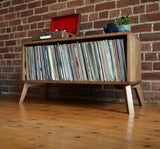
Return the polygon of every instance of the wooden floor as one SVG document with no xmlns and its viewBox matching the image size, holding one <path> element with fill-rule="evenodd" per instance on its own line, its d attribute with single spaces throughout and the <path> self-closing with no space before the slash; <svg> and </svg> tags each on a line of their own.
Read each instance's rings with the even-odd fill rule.
<svg viewBox="0 0 160 149">
<path fill-rule="evenodd" d="M 135 115 L 130 115 L 126 114 L 126 109 L 125 104 L 116 104 L 112 103 L 80 101 L 78 102 L 74 100 L 59 100 L 45 101 L 42 99 L 29 99 L 28 96 L 23 105 L 18 104 L 19 97 L 7 96 L 0 95 L 0 149 L 70 149 L 136 149 L 147 148 L 160 149 L 160 105 L 146 105 L 145 107 L 135 106 Z"/>
</svg>

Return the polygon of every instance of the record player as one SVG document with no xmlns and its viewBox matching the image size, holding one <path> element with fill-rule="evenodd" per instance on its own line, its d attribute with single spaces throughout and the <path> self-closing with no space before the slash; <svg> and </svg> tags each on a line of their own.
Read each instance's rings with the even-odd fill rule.
<svg viewBox="0 0 160 149">
<path fill-rule="evenodd" d="M 80 19 L 80 15 L 78 14 L 72 14 L 74 15 L 62 16 L 52 18 L 51 23 L 50 32 L 46 32 L 38 34 L 34 34 L 32 37 L 32 40 L 36 41 L 39 40 L 52 39 L 65 38 L 69 38 L 74 37 L 79 35 L 79 29 Z"/>
</svg>

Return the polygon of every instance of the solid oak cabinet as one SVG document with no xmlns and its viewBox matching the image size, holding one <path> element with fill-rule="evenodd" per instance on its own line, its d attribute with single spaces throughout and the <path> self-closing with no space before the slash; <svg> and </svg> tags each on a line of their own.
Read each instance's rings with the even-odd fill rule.
<svg viewBox="0 0 160 149">
<path fill-rule="evenodd" d="M 47 40 L 35 41 L 24 43 L 22 46 L 22 81 L 24 82 L 24 86 L 22 92 L 19 103 L 23 103 L 25 97 L 29 87 L 44 85 L 49 83 L 78 84 L 103 84 L 114 85 L 123 88 L 124 91 L 127 110 L 128 113 L 134 113 L 133 99 L 132 94 L 131 87 L 135 88 L 138 98 L 139 103 L 142 107 L 144 105 L 144 101 L 142 91 L 140 86 L 141 76 L 141 44 L 139 40 L 130 32 L 117 32 L 119 33 L 101 34 L 99 35 L 83 36 L 71 38 L 66 38 Z M 47 55 L 45 52 L 48 51 Z"/>
</svg>

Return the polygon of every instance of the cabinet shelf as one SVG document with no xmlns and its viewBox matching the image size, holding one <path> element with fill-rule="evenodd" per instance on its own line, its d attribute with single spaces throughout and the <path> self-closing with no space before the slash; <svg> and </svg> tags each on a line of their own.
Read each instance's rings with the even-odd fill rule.
<svg viewBox="0 0 160 149">
<path fill-rule="evenodd" d="M 140 105 L 144 105 L 144 101 L 141 90 L 140 86 L 141 76 L 141 44 L 139 40 L 130 32 L 120 32 L 116 33 L 104 34 L 98 35 L 84 36 L 71 38 L 46 40 L 39 41 L 35 41 L 24 43 L 22 46 L 22 81 L 25 83 L 19 103 L 23 103 L 26 94 L 29 87 L 36 86 L 44 84 L 53 84 L 51 83 L 58 84 L 100 84 L 117 85 L 122 86 L 124 90 L 124 92 L 126 96 L 126 101 L 127 109 L 128 113 L 134 113 L 132 94 L 131 90 L 131 86 L 135 86 L 136 92 L 139 98 Z M 30 46 L 31 47 L 53 45 L 57 44 L 63 45 L 63 44 L 67 45 L 79 42 L 79 43 L 83 43 L 84 42 L 88 44 L 90 42 L 100 41 L 105 40 L 120 40 L 122 39 L 124 43 L 125 61 L 126 67 L 125 76 L 126 74 L 126 79 L 122 81 L 117 79 L 112 81 L 104 79 L 105 80 L 99 80 L 101 79 L 96 80 L 92 79 L 93 80 L 87 79 L 86 81 L 80 80 L 70 80 L 70 81 L 62 79 L 63 80 L 46 79 L 45 77 L 43 80 L 39 78 L 37 79 L 29 78 L 29 80 L 26 76 L 26 71 L 30 71 L 31 68 L 28 68 L 28 67 L 32 65 L 27 65 L 27 70 L 26 68 L 26 64 L 28 59 L 25 54 L 26 53 L 25 49 Z M 118 67 L 113 65 L 114 64 L 119 65 L 115 63 L 112 63 L 111 62 L 106 60 L 105 64 L 103 64 L 103 76 L 106 76 L 110 70 L 105 70 L 106 64 L 109 65 L 107 62 L 111 63 L 112 65 L 114 67 Z M 115 76 L 114 72 L 111 68 L 112 72 L 112 75 L 110 74 L 111 77 Z M 91 62 L 95 66 L 94 64 L 95 62 L 90 60 L 90 64 Z M 99 70 L 101 69 L 97 69 L 98 74 L 100 77 Z M 31 56 L 29 60 L 35 56 Z M 87 76 L 89 72 L 86 71 Z M 96 58 L 96 62 L 96 64 L 98 60 Z M 121 69 L 123 65 L 121 63 Z M 94 70 L 93 74 L 96 74 Z M 103 45 L 101 48 L 104 49 Z M 98 65 L 97 63 L 97 68 L 99 68 Z M 93 45 L 91 48 L 93 49 Z M 64 52 L 63 50 L 62 48 L 62 52 Z M 41 54 L 37 55 L 37 57 Z M 94 49 L 96 49 L 95 46 Z M 84 63 L 87 61 L 83 62 Z M 94 68 L 93 66 L 92 69 Z M 121 71 L 122 73 L 122 68 Z"/>
</svg>

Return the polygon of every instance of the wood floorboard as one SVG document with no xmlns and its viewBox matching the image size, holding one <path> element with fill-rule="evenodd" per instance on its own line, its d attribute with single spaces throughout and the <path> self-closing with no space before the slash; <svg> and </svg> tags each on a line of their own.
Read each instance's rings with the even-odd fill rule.
<svg viewBox="0 0 160 149">
<path fill-rule="evenodd" d="M 135 115 L 127 115 L 125 104 L 105 103 L 104 102 L 86 101 L 64 100 L 57 99 L 44 100 L 43 98 L 31 97 L 27 97 L 23 105 L 18 104 L 19 96 L 4 96 L 0 95 L 0 149 L 45 149 L 136 149 L 147 148 L 160 149 L 160 105 L 149 104 L 142 107 L 135 105 Z"/>
</svg>

